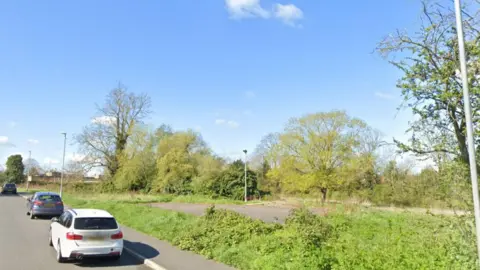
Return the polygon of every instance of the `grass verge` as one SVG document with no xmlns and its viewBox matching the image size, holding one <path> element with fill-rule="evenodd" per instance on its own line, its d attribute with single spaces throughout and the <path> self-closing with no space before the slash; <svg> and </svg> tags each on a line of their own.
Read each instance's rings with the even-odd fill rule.
<svg viewBox="0 0 480 270">
<path fill-rule="evenodd" d="M 89 190 L 77 189 L 74 187 L 66 185 L 64 188 L 64 194 L 75 194 L 75 198 L 81 199 L 99 201 L 113 201 L 119 203 L 151 203 L 174 202 L 188 203 L 223 204 L 232 204 L 241 205 L 246 204 L 242 201 L 229 199 L 227 198 L 212 198 L 200 195 L 181 195 L 159 194 L 146 194 L 137 192 L 127 193 L 129 192 L 121 193 L 100 193 Z M 43 186 L 34 186 L 29 188 L 28 193 L 32 193 L 40 191 L 54 191 L 58 192 L 59 188 L 59 185 L 47 185 Z M 16 189 L 20 192 L 27 192 L 26 187 L 20 186 Z M 251 201 L 248 203 L 255 203 Z"/>
</svg>

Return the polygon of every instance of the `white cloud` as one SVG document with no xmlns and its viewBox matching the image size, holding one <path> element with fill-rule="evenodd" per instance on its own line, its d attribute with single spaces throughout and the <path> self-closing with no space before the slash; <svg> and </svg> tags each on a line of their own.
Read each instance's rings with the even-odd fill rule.
<svg viewBox="0 0 480 270">
<path fill-rule="evenodd" d="M 227 120 L 221 119 L 216 119 L 215 122 L 215 124 L 220 125 L 224 124 L 226 121 Z"/>
<path fill-rule="evenodd" d="M 383 99 L 391 100 L 397 98 L 393 95 L 388 93 L 382 92 L 375 92 L 375 96 L 380 98 Z"/>
<path fill-rule="evenodd" d="M 220 125 L 225 125 L 231 128 L 237 128 L 239 127 L 239 123 L 235 121 L 231 120 L 220 119 L 216 119 L 215 122 L 215 124 Z"/>
<path fill-rule="evenodd" d="M 15 145 L 10 142 L 8 137 L 6 136 L 0 136 L 0 147 L 4 146 L 5 147 L 15 147 Z"/>
<path fill-rule="evenodd" d="M 249 18 L 253 17 L 268 18 L 270 17 L 270 12 L 261 7 L 260 0 L 225 0 L 226 8 L 230 14 L 231 18 L 234 19 Z"/>
<path fill-rule="evenodd" d="M 292 26 L 301 26 L 296 23 L 296 21 L 301 20 L 303 17 L 303 11 L 296 6 L 292 4 L 283 5 L 281 4 L 275 4 L 273 10 L 274 17 L 282 21 L 286 24 Z"/>
<path fill-rule="evenodd" d="M 6 136 L 0 136 L 0 144 L 7 144 L 9 142 L 9 138 Z"/>
<path fill-rule="evenodd" d="M 60 162 L 60 161 L 56 159 L 51 159 L 53 158 L 46 157 L 46 159 L 45 157 L 43 161 L 45 165 L 46 164 L 50 165 L 50 164 L 52 165 L 61 163 Z"/>
<path fill-rule="evenodd" d="M 262 7 L 259 0 L 225 0 L 226 8 L 230 15 L 230 18 L 234 19 L 253 18 L 257 17 L 258 18 L 268 19 L 272 17 L 281 21 L 290 26 L 297 27 L 302 27 L 301 25 L 296 23 L 299 20 L 303 19 L 303 11 L 295 5 L 291 4 L 287 4 L 285 5 L 276 3 L 273 6 L 272 10 L 268 10 Z"/>
<path fill-rule="evenodd" d="M 99 116 L 101 117 L 96 117 L 91 120 L 91 123 L 97 124 L 108 125 L 113 125 L 115 123 L 116 119 L 115 117 L 109 116 Z"/>
<path fill-rule="evenodd" d="M 255 92 L 251 91 L 246 91 L 245 94 L 246 97 L 249 98 L 255 98 L 256 96 Z"/>
<path fill-rule="evenodd" d="M 33 139 L 28 139 L 27 142 L 31 144 L 38 144 L 39 142 L 39 140 Z"/>
</svg>

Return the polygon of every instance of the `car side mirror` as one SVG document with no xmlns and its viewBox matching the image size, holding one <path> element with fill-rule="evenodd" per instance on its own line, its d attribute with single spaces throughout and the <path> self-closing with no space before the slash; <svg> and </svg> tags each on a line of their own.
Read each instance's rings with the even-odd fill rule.
<svg viewBox="0 0 480 270">
<path fill-rule="evenodd" d="M 58 222 L 59 221 L 58 217 L 53 217 L 51 220 L 52 224 L 54 222 Z"/>
</svg>

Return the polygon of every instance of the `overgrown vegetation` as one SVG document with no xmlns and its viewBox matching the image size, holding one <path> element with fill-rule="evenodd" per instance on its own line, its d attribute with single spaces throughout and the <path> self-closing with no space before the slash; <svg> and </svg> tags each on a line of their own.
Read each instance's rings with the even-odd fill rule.
<svg viewBox="0 0 480 270">
<path fill-rule="evenodd" d="M 362 211 L 358 210 L 348 214 L 342 211 L 333 212 L 327 216 L 318 216 L 303 208 L 293 211 L 284 225 L 264 223 L 227 210 L 218 210 L 211 206 L 202 217 L 148 207 L 142 204 L 124 204 L 109 200 L 97 201 L 88 198 L 80 199 L 67 194 L 64 200 L 70 205 L 77 207 L 90 207 L 106 209 L 115 215 L 122 224 L 167 241 L 183 249 L 192 251 L 241 269 L 405 269 L 475 269 L 475 247 L 470 218 L 459 219 L 416 214 Z"/>
</svg>

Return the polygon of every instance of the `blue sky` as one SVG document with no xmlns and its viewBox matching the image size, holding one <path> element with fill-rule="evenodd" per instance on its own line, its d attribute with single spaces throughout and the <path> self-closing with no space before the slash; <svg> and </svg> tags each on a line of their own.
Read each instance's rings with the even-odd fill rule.
<svg viewBox="0 0 480 270">
<path fill-rule="evenodd" d="M 253 150 L 264 134 L 281 130 L 288 118 L 314 112 L 344 109 L 384 132 L 387 137 L 406 138 L 403 134 L 410 116 L 408 112 L 397 115 L 396 109 L 400 102 L 399 92 L 394 85 L 401 74 L 373 51 L 378 41 L 397 28 L 415 29 L 420 11 L 419 1 L 411 0 L 323 1 L 301 0 L 296 1 L 244 0 L 146 0 L 142 1 L 110 0 L 58 1 L 12 0 L 0 2 L 0 116 L 0 158 L 4 162 L 11 153 L 31 154 L 41 163 L 49 163 L 58 168 L 63 146 L 62 133 L 75 134 L 95 116 L 95 103 L 102 103 L 106 94 L 121 80 L 131 91 L 148 93 L 152 97 L 154 114 L 147 120 L 151 125 L 170 124 L 176 129 L 196 128 L 200 130 L 204 138 L 218 154 L 233 157 L 240 155 L 242 149 Z M 67 158 L 77 151 L 76 146 L 68 144 Z"/>
</svg>

